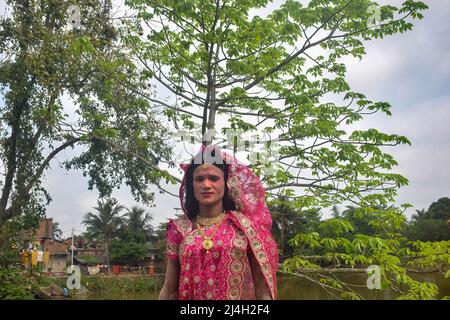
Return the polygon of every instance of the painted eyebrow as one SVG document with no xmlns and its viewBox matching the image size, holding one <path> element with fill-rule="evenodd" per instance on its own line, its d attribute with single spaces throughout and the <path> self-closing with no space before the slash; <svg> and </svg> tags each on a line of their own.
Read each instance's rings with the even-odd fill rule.
<svg viewBox="0 0 450 320">
<path fill-rule="evenodd" d="M 209 177 L 207 178 L 219 178 L 220 180 L 221 176 L 212 174 L 211 174 L 206 175 Z M 203 174 L 199 174 L 199 175 L 194 176 L 194 180 L 195 179 L 199 177 L 204 177 L 204 176 Z"/>
</svg>

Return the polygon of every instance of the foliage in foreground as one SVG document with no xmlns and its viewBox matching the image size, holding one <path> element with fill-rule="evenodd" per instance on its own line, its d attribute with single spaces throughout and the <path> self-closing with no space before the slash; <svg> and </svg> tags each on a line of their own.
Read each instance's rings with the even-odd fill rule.
<svg viewBox="0 0 450 320">
<path fill-rule="evenodd" d="M 362 295 L 353 290 L 351 285 L 346 285 L 331 276 L 323 275 L 327 269 L 352 269 L 365 268 L 375 265 L 379 267 L 381 279 L 381 289 L 391 289 L 398 295 L 398 299 L 434 299 L 438 293 L 438 287 L 435 283 L 415 281 L 407 271 L 418 271 L 437 272 L 449 278 L 450 260 L 450 241 L 430 242 L 408 241 L 402 234 L 406 219 L 398 209 L 392 208 L 380 210 L 365 208 L 359 208 L 354 210 L 357 216 L 369 218 L 368 226 L 376 232 L 371 235 L 357 233 L 355 228 L 349 221 L 342 218 L 332 218 L 321 222 L 318 232 L 299 233 L 289 241 L 297 250 L 297 255 L 286 260 L 283 264 L 283 273 L 296 274 L 315 282 L 325 289 L 331 292 L 338 292 L 338 298 L 363 299 Z"/>
<path fill-rule="evenodd" d="M 28 238 L 28 227 L 33 225 L 33 222 L 26 218 L 14 219 L 3 225 L 0 230 L 0 300 L 23 300 L 34 299 L 34 295 L 32 289 L 40 285 L 44 279 L 40 268 L 34 267 L 29 270 L 25 270 L 21 264 L 19 252 L 21 241 Z"/>
</svg>

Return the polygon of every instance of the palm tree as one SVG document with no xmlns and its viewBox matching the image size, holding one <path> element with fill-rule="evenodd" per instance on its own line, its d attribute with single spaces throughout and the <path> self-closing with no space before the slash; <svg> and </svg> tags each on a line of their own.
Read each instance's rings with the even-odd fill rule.
<svg viewBox="0 0 450 320">
<path fill-rule="evenodd" d="M 53 239 L 56 239 L 61 240 L 62 235 L 62 231 L 59 227 L 59 223 L 57 222 L 53 222 L 52 227 L 52 235 Z"/>
<path fill-rule="evenodd" d="M 139 242 L 144 242 L 151 239 L 153 236 L 153 228 L 150 222 L 154 219 L 151 214 L 146 212 L 144 208 L 140 208 L 134 205 L 126 214 L 126 218 L 125 225 L 127 233 L 131 236 L 132 240 Z"/>
<path fill-rule="evenodd" d="M 333 218 L 340 218 L 342 215 L 337 205 L 333 205 L 332 210 L 332 214 Z"/>
<path fill-rule="evenodd" d="M 106 252 L 108 271 L 110 271 L 110 259 L 109 246 L 110 240 L 114 239 L 118 234 L 123 222 L 123 218 L 120 214 L 124 207 L 118 204 L 117 199 L 107 199 L 106 201 L 98 200 L 97 207 L 93 208 L 98 212 L 94 213 L 89 212 L 85 215 L 82 223 L 87 227 L 87 232 L 93 237 L 103 242 Z"/>
<path fill-rule="evenodd" d="M 427 211 L 426 213 L 425 209 L 417 210 L 416 208 L 416 214 L 413 214 L 411 217 L 411 221 L 417 221 L 422 219 L 426 217 L 427 215 Z"/>
</svg>

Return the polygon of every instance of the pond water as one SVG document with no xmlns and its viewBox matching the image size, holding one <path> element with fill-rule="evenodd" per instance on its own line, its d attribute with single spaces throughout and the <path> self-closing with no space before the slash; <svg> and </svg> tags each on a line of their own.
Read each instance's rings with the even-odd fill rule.
<svg viewBox="0 0 450 320">
<path fill-rule="evenodd" d="M 278 294 L 280 300 L 332 300 L 339 296 L 338 292 L 324 289 L 317 284 L 307 280 L 297 277 L 288 277 L 284 276 L 278 278 Z M 388 300 L 395 299 L 397 296 L 395 292 L 391 290 L 370 290 L 366 288 L 367 274 L 359 273 L 350 274 L 346 273 L 337 275 L 338 278 L 347 283 L 358 285 L 360 287 L 352 287 L 352 289 L 362 295 L 365 299 L 374 300 Z M 154 291 L 152 292 L 142 292 L 130 294 L 108 294 L 80 296 L 76 299 L 101 300 L 156 300 L 160 292 Z M 440 289 L 438 297 L 450 296 L 450 279 L 445 279 L 442 275 L 434 273 L 425 273 L 423 274 L 410 274 L 414 279 L 428 282 L 432 282 L 438 285 Z"/>
<path fill-rule="evenodd" d="M 326 289 L 311 281 L 297 277 L 282 277 L 279 281 L 278 288 L 279 300 L 332 300 L 339 296 L 339 292 L 334 290 Z M 363 273 L 342 273 L 335 276 L 346 283 L 358 286 L 350 288 L 366 299 L 371 300 L 392 300 L 397 298 L 398 294 L 392 290 L 371 290 L 367 288 L 367 281 L 368 275 Z M 442 275 L 435 273 L 431 274 L 425 273 L 408 274 L 416 280 L 435 283 L 439 288 L 439 293 L 436 298 L 441 298 L 445 296 L 450 296 L 450 279 L 445 279 Z"/>
</svg>

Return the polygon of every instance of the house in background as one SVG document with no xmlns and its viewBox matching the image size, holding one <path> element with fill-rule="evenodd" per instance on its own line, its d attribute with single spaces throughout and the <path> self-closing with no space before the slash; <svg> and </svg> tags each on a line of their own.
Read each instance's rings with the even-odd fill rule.
<svg viewBox="0 0 450 320">
<path fill-rule="evenodd" d="M 68 247 L 64 242 L 53 238 L 53 221 L 52 217 L 47 219 L 42 219 L 39 224 L 39 228 L 35 231 L 31 233 L 28 240 L 32 245 L 30 252 L 30 259 L 29 263 L 34 265 L 33 258 L 31 257 L 37 253 L 42 252 L 42 256 L 47 257 L 41 260 L 37 260 L 37 264 L 42 266 L 44 272 L 57 273 L 65 273 L 67 268 L 68 258 Z"/>
<path fill-rule="evenodd" d="M 52 239 L 48 244 L 49 257 L 49 261 L 46 267 L 47 271 L 51 273 L 65 273 L 67 269 L 69 255 L 67 246 L 64 242 L 60 240 Z"/>
<path fill-rule="evenodd" d="M 161 251 L 159 247 L 153 246 L 155 247 L 149 247 L 143 263 L 143 265 L 147 268 L 153 268 L 155 273 L 161 273 L 163 268 L 163 258 L 161 255 Z"/>
<path fill-rule="evenodd" d="M 74 260 L 74 264 L 79 266 L 83 274 L 87 274 L 89 265 L 91 267 L 94 259 L 99 265 L 106 265 L 106 250 L 100 247 L 85 238 L 78 236 L 73 239 L 70 237 L 63 240 L 53 239 L 53 219 L 49 218 L 40 220 L 39 228 L 33 232 L 34 235 L 30 234 L 30 239 L 34 246 L 33 251 L 43 251 L 48 258 L 37 263 L 43 267 L 43 271 L 51 274 L 58 273 L 67 273 L 67 268 L 71 262 L 72 253 L 71 249 L 73 240 L 74 246 L 73 250 Z M 149 271 L 153 269 L 152 273 L 159 273 L 163 272 L 164 256 L 161 252 L 161 248 L 157 245 L 153 244 L 148 249 L 143 261 L 139 263 L 135 266 L 127 266 L 127 271 L 129 267 L 131 270 L 136 269 Z"/>
</svg>

